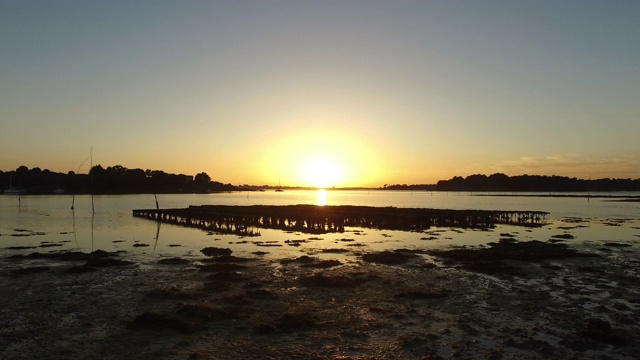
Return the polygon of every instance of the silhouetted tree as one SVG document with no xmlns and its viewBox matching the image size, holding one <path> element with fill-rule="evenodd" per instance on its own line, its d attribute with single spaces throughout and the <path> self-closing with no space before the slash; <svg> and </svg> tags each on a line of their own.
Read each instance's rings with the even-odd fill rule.
<svg viewBox="0 0 640 360">
<path fill-rule="evenodd" d="M 198 187 L 206 187 L 209 183 L 211 180 L 210 176 L 206 173 L 205 172 L 201 172 L 196 175 L 194 179 L 194 184 Z"/>
</svg>

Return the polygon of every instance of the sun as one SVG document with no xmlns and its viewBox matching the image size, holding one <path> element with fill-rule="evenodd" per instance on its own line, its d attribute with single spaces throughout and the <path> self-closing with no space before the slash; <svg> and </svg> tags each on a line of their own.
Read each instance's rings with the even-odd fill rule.
<svg viewBox="0 0 640 360">
<path fill-rule="evenodd" d="M 302 173 L 305 182 L 311 186 L 319 188 L 325 188 L 335 186 L 341 179 L 341 171 L 337 163 L 325 157 L 319 157 L 310 159 L 303 164 Z"/>
<path fill-rule="evenodd" d="M 363 138 L 357 131 L 347 131 L 343 128 L 323 128 L 312 127 L 301 129 L 293 129 L 285 136 L 279 135 L 265 139 L 261 146 L 264 150 L 259 156 L 259 163 L 255 176 L 261 176 L 267 184 L 286 186 L 294 186 L 311 187 L 320 189 L 348 187 L 367 186 L 378 183 L 380 178 L 380 162 L 384 157 L 376 148 L 371 146 L 371 141 Z"/>
</svg>

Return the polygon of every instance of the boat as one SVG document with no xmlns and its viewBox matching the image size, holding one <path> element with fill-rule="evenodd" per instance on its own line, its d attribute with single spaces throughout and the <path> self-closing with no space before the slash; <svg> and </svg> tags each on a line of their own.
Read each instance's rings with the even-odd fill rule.
<svg viewBox="0 0 640 360">
<path fill-rule="evenodd" d="M 12 184 L 12 177 L 13 173 L 10 173 L 10 180 L 9 189 L 4 190 L 3 194 L 8 195 L 17 195 L 26 194 L 26 190 L 20 189 L 13 189 Z"/>
<path fill-rule="evenodd" d="M 63 194 L 65 193 L 64 189 L 61 188 L 59 184 L 59 177 L 57 180 L 57 184 L 56 189 L 53 190 L 53 194 Z"/>
<path fill-rule="evenodd" d="M 17 195 L 26 194 L 26 190 L 18 189 L 7 189 L 2 192 L 6 195 Z"/>
</svg>

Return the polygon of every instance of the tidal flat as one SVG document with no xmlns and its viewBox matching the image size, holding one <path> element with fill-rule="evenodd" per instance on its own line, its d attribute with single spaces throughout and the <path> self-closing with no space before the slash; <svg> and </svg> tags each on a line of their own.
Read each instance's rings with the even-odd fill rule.
<svg viewBox="0 0 640 360">
<path fill-rule="evenodd" d="M 491 232 L 492 242 L 478 246 L 454 246 L 423 249 L 403 247 L 381 250 L 364 247 L 325 248 L 292 256 L 269 256 L 269 249 L 239 254 L 221 245 L 202 248 L 198 255 L 154 257 L 131 251 L 85 253 L 66 250 L 37 249 L 3 250 L 0 265 L 0 357 L 10 359 L 71 359 L 90 358 L 113 359 L 269 359 L 297 358 L 314 359 L 635 359 L 640 349 L 640 264 L 637 240 L 581 243 L 578 247 L 566 234 L 584 222 L 567 222 L 561 236 L 520 241 L 515 233 Z"/>
</svg>

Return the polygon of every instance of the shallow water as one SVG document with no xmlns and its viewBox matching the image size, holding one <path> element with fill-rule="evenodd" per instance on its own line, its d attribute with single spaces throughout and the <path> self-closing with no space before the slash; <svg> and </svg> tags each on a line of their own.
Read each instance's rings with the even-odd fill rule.
<svg viewBox="0 0 640 360">
<path fill-rule="evenodd" d="M 74 211 L 70 210 L 73 198 L 69 195 L 0 196 L 0 247 L 9 252 L 22 253 L 64 250 L 92 251 L 99 249 L 110 251 L 123 250 L 134 254 L 160 256 L 200 256 L 200 249 L 207 246 L 228 247 L 238 253 L 267 252 L 267 257 L 299 256 L 303 253 L 314 253 L 321 257 L 326 249 L 348 249 L 354 252 L 404 248 L 423 249 L 446 246 L 479 246 L 499 239 L 503 233 L 509 233 L 519 240 L 548 240 L 554 235 L 568 233 L 574 236 L 570 243 L 619 242 L 637 247 L 640 240 L 640 203 L 612 201 L 606 198 L 588 198 L 499 196 L 494 193 L 363 191 L 300 191 L 270 192 L 253 192 L 210 194 L 158 195 L 160 208 L 180 208 L 192 205 L 214 204 L 227 205 L 258 205 L 316 204 L 320 201 L 330 205 L 350 205 L 499 210 L 533 210 L 549 212 L 548 225 L 535 229 L 502 225 L 488 231 L 441 228 L 434 228 L 424 233 L 366 229 L 348 229 L 346 233 L 315 235 L 282 232 L 278 230 L 259 229 L 261 236 L 243 238 L 233 235 L 210 234 L 201 230 L 181 227 L 132 217 L 131 209 L 155 208 L 154 195 L 113 195 L 93 196 L 94 216 L 92 212 L 92 199 L 89 195 L 75 196 Z"/>
</svg>

